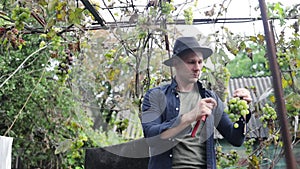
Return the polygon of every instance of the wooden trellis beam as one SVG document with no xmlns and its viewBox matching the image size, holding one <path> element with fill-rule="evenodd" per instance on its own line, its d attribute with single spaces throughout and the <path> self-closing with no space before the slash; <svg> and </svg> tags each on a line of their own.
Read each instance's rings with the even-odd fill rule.
<svg viewBox="0 0 300 169">
<path fill-rule="evenodd" d="M 105 23 L 104 25 L 104 20 L 101 18 L 99 14 L 96 10 L 91 4 L 89 1 L 90 0 L 81 0 L 81 1 L 85 7 L 85 8 L 89 10 L 94 17 L 97 22 L 103 27 L 106 28 Z"/>
</svg>

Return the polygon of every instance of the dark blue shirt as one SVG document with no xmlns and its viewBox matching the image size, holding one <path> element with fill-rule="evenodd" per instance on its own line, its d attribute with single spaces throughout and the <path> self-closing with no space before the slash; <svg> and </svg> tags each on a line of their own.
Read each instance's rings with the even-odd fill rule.
<svg viewBox="0 0 300 169">
<path fill-rule="evenodd" d="M 180 106 L 180 101 L 179 96 L 176 90 L 177 84 L 175 80 L 172 80 L 171 84 L 149 89 L 145 95 L 142 106 L 142 125 L 145 138 L 150 148 L 150 157 L 148 169 L 172 169 L 172 149 L 177 143 L 175 137 L 179 137 L 184 134 L 191 132 L 191 127 L 188 127 L 180 133 L 172 138 L 166 139 L 161 139 L 160 134 L 166 130 L 175 127 L 180 123 L 181 117 L 179 114 Z M 217 129 L 228 142 L 235 146 L 242 146 L 245 137 L 244 132 L 244 128 L 245 122 L 243 118 L 240 119 L 238 128 L 234 128 L 233 125 L 228 116 L 224 111 L 224 107 L 223 103 L 215 93 L 202 87 L 201 83 L 197 81 L 199 92 L 202 98 L 213 97 L 217 102 L 217 107 L 213 109 L 212 115 L 208 116 L 205 122 L 204 129 L 207 138 L 206 145 L 206 149 L 207 169 L 216 169 L 216 159 L 214 141 L 214 127 L 218 128 Z M 247 117 L 248 122 L 249 117 Z"/>
</svg>

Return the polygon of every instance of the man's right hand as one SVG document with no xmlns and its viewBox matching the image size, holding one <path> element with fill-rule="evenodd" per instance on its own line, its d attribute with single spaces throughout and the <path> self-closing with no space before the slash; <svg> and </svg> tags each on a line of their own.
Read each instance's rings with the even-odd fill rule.
<svg viewBox="0 0 300 169">
<path fill-rule="evenodd" d="M 208 116 L 211 115 L 212 111 L 217 105 L 217 103 L 215 99 L 211 98 L 204 98 L 199 101 L 193 110 L 186 114 L 187 118 L 187 120 L 191 123 L 195 121 L 202 120 L 200 119 L 204 116 Z"/>
</svg>

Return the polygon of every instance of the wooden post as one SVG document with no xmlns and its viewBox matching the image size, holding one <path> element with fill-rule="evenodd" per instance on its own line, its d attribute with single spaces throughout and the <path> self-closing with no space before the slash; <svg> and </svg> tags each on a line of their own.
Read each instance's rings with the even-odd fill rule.
<svg viewBox="0 0 300 169">
<path fill-rule="evenodd" d="M 286 168 L 291 169 L 296 169 L 296 161 L 291 148 L 291 137 L 288 126 L 287 117 L 287 113 L 283 96 L 282 82 L 281 78 L 281 74 L 279 68 L 279 66 L 276 59 L 276 52 L 274 40 L 274 35 L 271 33 L 270 28 L 268 21 L 266 9 L 266 5 L 264 0 L 259 0 L 259 2 L 264 28 L 266 44 L 267 44 L 267 53 L 270 67 L 273 79 L 273 85 L 276 101 L 276 107 L 277 111 L 276 111 L 278 116 L 281 128 L 281 134 L 283 141 L 284 150 L 286 162 Z"/>
</svg>

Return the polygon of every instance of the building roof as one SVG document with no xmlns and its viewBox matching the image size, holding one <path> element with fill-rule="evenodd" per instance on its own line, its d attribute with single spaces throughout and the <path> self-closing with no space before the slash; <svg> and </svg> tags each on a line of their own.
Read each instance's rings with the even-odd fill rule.
<svg viewBox="0 0 300 169">
<path fill-rule="evenodd" d="M 253 103 L 262 102 L 265 104 L 266 102 L 265 98 L 273 91 L 272 82 L 272 77 L 268 76 L 266 77 L 247 77 L 237 78 L 233 78 L 229 80 L 229 98 L 231 98 L 233 93 L 235 89 L 240 88 L 247 88 L 251 91 L 251 95 L 253 99 Z M 251 89 L 253 87 L 256 89 Z"/>
</svg>

